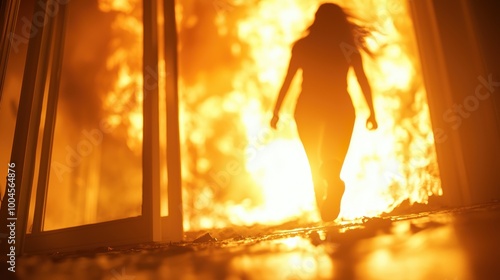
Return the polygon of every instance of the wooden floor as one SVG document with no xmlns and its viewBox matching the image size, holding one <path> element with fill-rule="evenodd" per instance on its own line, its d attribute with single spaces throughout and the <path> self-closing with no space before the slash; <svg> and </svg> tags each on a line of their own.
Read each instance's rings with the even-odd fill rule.
<svg viewBox="0 0 500 280">
<path fill-rule="evenodd" d="M 440 279 L 444 280 L 481 279 L 500 279 L 500 202 L 478 206 L 372 219 L 344 224 L 329 224 L 299 225 L 291 223 L 275 227 L 233 228 L 186 235 L 187 242 L 172 244 L 146 244 L 117 248 L 96 248 L 88 251 L 60 254 L 19 257 L 15 275 L 19 279 L 111 279 L 115 280 L 166 279 L 367 279 Z M 2 275 L 7 269 L 2 267 Z"/>
</svg>

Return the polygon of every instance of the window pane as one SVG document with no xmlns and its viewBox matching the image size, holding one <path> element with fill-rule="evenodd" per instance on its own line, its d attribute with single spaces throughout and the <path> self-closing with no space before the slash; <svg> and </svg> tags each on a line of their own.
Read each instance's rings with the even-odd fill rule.
<svg viewBox="0 0 500 280">
<path fill-rule="evenodd" d="M 78 0 L 69 3 L 60 89 L 50 175 L 44 230 L 48 230 L 112 220 L 141 215 L 142 195 L 142 126 L 143 122 L 142 105 L 142 3 L 138 1 L 130 1 L 122 5 L 109 1 L 90 1 Z"/>
</svg>

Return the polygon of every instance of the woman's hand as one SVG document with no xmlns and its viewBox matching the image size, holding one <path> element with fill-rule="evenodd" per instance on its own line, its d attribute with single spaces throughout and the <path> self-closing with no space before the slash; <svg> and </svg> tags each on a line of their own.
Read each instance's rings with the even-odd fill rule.
<svg viewBox="0 0 500 280">
<path fill-rule="evenodd" d="M 276 129 L 277 128 L 277 124 L 279 120 L 279 118 L 277 114 L 274 114 L 271 120 L 270 124 L 273 129 Z"/>
<path fill-rule="evenodd" d="M 375 114 L 372 112 L 366 122 L 366 125 L 367 129 L 372 130 L 374 130 L 378 128 L 378 124 L 376 120 Z"/>
</svg>

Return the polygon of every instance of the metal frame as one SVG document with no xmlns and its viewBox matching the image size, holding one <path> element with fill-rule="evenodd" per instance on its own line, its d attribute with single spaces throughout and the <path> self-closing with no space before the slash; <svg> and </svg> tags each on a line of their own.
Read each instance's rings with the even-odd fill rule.
<svg viewBox="0 0 500 280">
<path fill-rule="evenodd" d="M 182 208 L 182 183 L 181 170 L 180 147 L 179 124 L 178 99 L 178 85 L 177 34 L 175 14 L 175 0 L 164 0 L 164 12 L 165 24 L 164 28 L 165 40 L 166 79 L 167 129 L 167 159 L 169 187 L 168 188 L 168 196 L 169 200 L 168 209 L 169 216 L 164 218 L 162 222 L 162 234 L 163 240 L 178 240 L 182 239 L 183 235 L 182 225 L 183 221 Z M 170 226 L 181 225 L 180 229 Z"/>
<path fill-rule="evenodd" d="M 11 47 L 12 39 L 12 35 L 15 29 L 15 24 L 17 16 L 19 10 L 20 0 L 4 0 L 0 5 L 0 14 L 2 18 L 0 21 L 0 28 L 1 33 L 0 38 L 0 102 L 2 99 L 2 95 L 4 83 L 7 67 L 7 63 Z"/>
<path fill-rule="evenodd" d="M 182 204 L 179 133 L 177 98 L 177 82 L 176 35 L 174 5 L 174 0 L 166 0 L 164 7 L 166 22 L 165 26 L 167 70 L 170 74 L 167 83 L 167 148 L 169 213 L 169 217 L 160 217 L 160 185 L 158 87 L 147 83 L 158 70 L 157 5 L 157 1 L 143 0 L 144 47 L 143 56 L 144 99 L 143 106 L 143 161 L 142 216 L 54 230 L 43 231 L 43 221 L 46 199 L 55 123 L 64 40 L 67 7 L 70 3 L 59 6 L 59 12 L 52 18 L 45 15 L 44 24 L 29 42 L 26 64 L 12 152 L 12 162 L 16 163 L 17 199 L 18 210 L 16 232 L 16 250 L 18 254 L 40 252 L 77 250 L 92 247 L 163 241 L 181 241 L 183 236 L 182 219 L 182 209 L 177 206 Z M 41 148 L 41 154 L 32 233 L 25 235 L 28 220 L 29 206 L 34 178 L 36 150 Z M 45 93 L 47 101 L 42 146 L 36 147 L 42 113 Z M 34 13 L 43 12 L 43 5 L 36 5 Z M 53 0 L 47 0 L 46 5 L 52 2 L 56 4 Z"/>
</svg>

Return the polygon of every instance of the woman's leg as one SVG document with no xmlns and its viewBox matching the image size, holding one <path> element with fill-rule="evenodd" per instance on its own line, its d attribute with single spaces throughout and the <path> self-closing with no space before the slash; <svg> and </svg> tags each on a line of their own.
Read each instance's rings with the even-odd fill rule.
<svg viewBox="0 0 500 280">
<path fill-rule="evenodd" d="M 314 186 L 316 202 L 319 210 L 322 204 L 326 189 L 323 178 L 320 174 L 321 157 L 320 156 L 321 137 L 324 129 L 324 123 L 321 122 L 314 113 L 314 110 L 307 110 L 298 104 L 297 109 L 295 113 L 295 117 L 298 133 L 308 159 L 309 164 Z"/>
<path fill-rule="evenodd" d="M 345 188 L 344 182 L 340 178 L 340 173 L 348 150 L 352 135 L 355 119 L 354 109 L 344 106 L 342 111 L 335 112 L 329 117 L 330 121 L 326 123 L 322 141 L 321 154 L 322 165 L 320 166 L 321 174 L 325 179 L 327 183 L 327 192 L 324 205 L 321 209 L 321 215 L 324 221 L 331 221 L 337 218 L 340 211 L 340 204 Z"/>
</svg>

